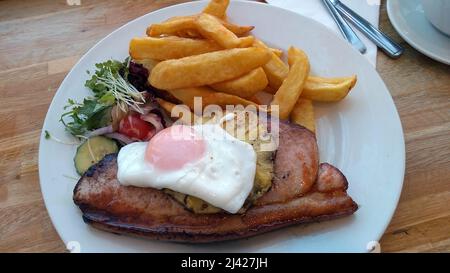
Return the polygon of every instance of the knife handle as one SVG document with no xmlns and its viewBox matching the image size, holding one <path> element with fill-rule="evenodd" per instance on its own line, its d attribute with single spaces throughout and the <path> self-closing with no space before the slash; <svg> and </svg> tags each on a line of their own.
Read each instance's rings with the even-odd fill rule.
<svg viewBox="0 0 450 273">
<path fill-rule="evenodd" d="M 398 44 L 385 34 L 379 30 L 367 21 L 345 5 L 340 2 L 335 5 L 336 9 L 348 20 L 357 28 L 363 33 L 373 42 L 379 47 L 389 56 L 392 58 L 397 58 L 401 56 L 404 52 L 404 48 Z"/>
</svg>

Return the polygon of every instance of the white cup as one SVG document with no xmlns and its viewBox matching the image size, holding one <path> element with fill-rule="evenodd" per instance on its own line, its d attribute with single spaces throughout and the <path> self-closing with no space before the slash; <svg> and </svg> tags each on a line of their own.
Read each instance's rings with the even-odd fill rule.
<svg viewBox="0 0 450 273">
<path fill-rule="evenodd" d="M 435 27 L 445 34 L 450 35 L 450 0 L 422 0 L 421 2 L 427 18 Z"/>
</svg>

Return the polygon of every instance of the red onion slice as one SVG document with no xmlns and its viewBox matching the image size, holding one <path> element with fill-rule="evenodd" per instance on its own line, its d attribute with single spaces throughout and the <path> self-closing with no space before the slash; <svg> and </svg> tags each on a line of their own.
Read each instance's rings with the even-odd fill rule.
<svg viewBox="0 0 450 273">
<path fill-rule="evenodd" d="M 148 115 L 141 115 L 140 117 L 141 119 L 150 123 L 154 126 L 155 130 L 155 134 L 164 129 L 161 119 L 157 114 L 151 113 L 146 114 Z"/>
<path fill-rule="evenodd" d="M 110 125 L 105 127 L 99 128 L 88 133 L 87 136 L 89 138 L 91 137 L 104 135 L 109 134 L 114 132 L 112 125 Z"/>
</svg>

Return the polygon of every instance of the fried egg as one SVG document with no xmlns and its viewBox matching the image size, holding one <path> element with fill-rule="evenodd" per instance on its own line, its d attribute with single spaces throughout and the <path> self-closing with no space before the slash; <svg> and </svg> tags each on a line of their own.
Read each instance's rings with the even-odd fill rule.
<svg viewBox="0 0 450 273">
<path fill-rule="evenodd" d="M 158 133 L 148 142 L 139 142 L 130 144 L 123 147 L 118 154 L 118 172 L 117 176 L 119 183 L 125 186 L 148 187 L 159 189 L 168 189 L 188 195 L 194 196 L 228 212 L 235 213 L 242 207 L 253 187 L 256 168 L 256 154 L 252 146 L 231 136 L 217 124 L 193 125 L 195 126 L 175 125 L 165 129 Z"/>
</svg>

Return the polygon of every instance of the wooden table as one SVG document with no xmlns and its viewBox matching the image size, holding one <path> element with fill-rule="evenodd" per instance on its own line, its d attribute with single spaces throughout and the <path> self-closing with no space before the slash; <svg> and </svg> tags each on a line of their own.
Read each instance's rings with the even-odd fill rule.
<svg viewBox="0 0 450 273">
<path fill-rule="evenodd" d="M 81 6 L 68 6 L 65 0 L 47 0 L 21 1 L 7 0 L 0 3 L 0 252 L 65 252 L 65 247 L 52 225 L 44 205 L 40 191 L 38 173 L 38 153 L 39 137 L 47 109 L 59 85 L 75 62 L 92 46 L 103 37 L 118 27 L 137 17 L 162 7 L 183 2 L 174 0 L 154 1 L 150 0 L 130 1 L 81 0 Z M 405 43 L 394 31 L 387 17 L 384 1 L 381 10 L 381 28 L 406 47 L 405 55 L 398 60 L 391 60 L 380 52 L 378 59 L 378 70 L 390 90 L 402 119 L 406 143 L 406 175 L 401 199 L 395 215 L 381 242 L 382 252 L 427 252 L 450 251 L 450 67 L 434 61 L 422 55 Z"/>
</svg>

